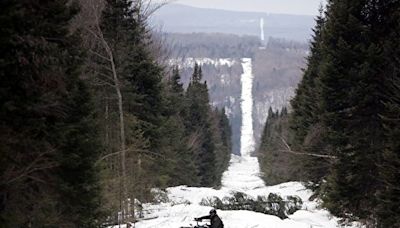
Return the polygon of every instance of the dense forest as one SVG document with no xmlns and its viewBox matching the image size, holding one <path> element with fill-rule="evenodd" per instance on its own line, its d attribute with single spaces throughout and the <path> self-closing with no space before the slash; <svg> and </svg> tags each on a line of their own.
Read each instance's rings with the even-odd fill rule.
<svg viewBox="0 0 400 228">
<path fill-rule="evenodd" d="M 258 149 L 259 160 L 263 174 L 262 178 L 267 185 L 273 185 L 289 181 L 298 180 L 299 176 L 298 167 L 298 160 L 288 153 L 283 153 L 287 149 L 284 144 L 287 140 L 290 142 L 293 135 L 289 128 L 289 117 L 287 109 L 285 108 L 280 112 L 278 111 L 274 112 L 271 107 L 268 113 L 268 117 L 264 127 L 264 130 L 262 134 L 262 140 Z"/>
<path fill-rule="evenodd" d="M 400 115 L 400 44 L 399 40 L 400 22 L 400 2 L 395 0 L 376 1 L 358 0 L 330 0 L 325 11 L 317 18 L 310 52 L 302 80 L 291 103 L 291 111 L 287 116 L 284 111 L 279 116 L 271 111 L 266 124 L 261 146 L 259 150 L 261 166 L 266 175 L 266 179 L 277 176 L 276 181 L 299 180 L 307 181 L 323 200 L 324 204 L 334 215 L 351 220 L 358 220 L 370 227 L 400 227 L 400 213 L 400 170 L 399 137 Z M 289 174 L 287 170 L 273 170 L 267 165 L 275 161 L 286 167 L 290 167 Z"/>
<path fill-rule="evenodd" d="M 219 187 L 222 173 L 228 165 L 231 148 L 231 127 L 224 110 L 210 106 L 207 84 L 204 80 L 201 67 L 196 64 L 188 88 L 183 88 L 178 67 L 171 70 L 160 63 L 164 54 L 162 44 L 153 35 L 147 21 L 154 8 L 140 0 L 82 0 L 78 1 L 62 0 L 5 0 L 0 2 L 0 182 L 0 227 L 98 227 L 102 225 L 134 220 L 141 203 L 152 200 L 151 188 L 179 185 Z"/>
<path fill-rule="evenodd" d="M 301 69 L 305 67 L 305 58 L 309 50 L 307 43 L 302 43 L 293 41 L 270 37 L 266 46 L 255 51 L 253 62 L 253 72 L 254 76 L 253 89 L 254 108 L 253 112 L 254 132 L 257 144 L 260 144 L 260 139 L 267 116 L 268 112 L 271 107 L 275 110 L 281 109 L 286 106 L 294 94 L 296 88 L 302 77 L 302 73 Z"/>
<path fill-rule="evenodd" d="M 164 36 L 166 40 L 170 45 L 172 54 L 171 55 L 175 57 L 197 57 L 220 58 L 241 58 L 244 56 L 253 56 L 254 50 L 262 45 L 258 37 L 254 36 L 242 36 L 230 34 L 216 33 L 169 33 Z"/>
<path fill-rule="evenodd" d="M 196 59 L 201 62 L 203 72 L 208 84 L 212 104 L 218 107 L 225 107 L 232 126 L 232 149 L 234 154 L 240 154 L 240 138 L 242 118 L 240 104 L 241 86 L 238 82 L 243 72 L 241 58 L 246 57 L 252 58 L 252 68 L 254 77 L 253 96 L 254 102 L 253 119 L 254 133 L 257 144 L 259 142 L 269 107 L 280 109 L 286 105 L 293 95 L 296 87 L 302 77 L 301 69 L 305 67 L 305 58 L 309 50 L 308 44 L 280 38 L 269 37 L 267 43 L 261 42 L 257 36 L 240 36 L 232 34 L 212 33 L 166 33 L 157 33 L 159 37 L 163 37 L 168 44 L 170 54 L 173 58 L 171 62 L 177 63 L 181 68 L 182 81 L 185 88 L 190 80 L 193 70 L 193 64 L 188 64 Z"/>
</svg>

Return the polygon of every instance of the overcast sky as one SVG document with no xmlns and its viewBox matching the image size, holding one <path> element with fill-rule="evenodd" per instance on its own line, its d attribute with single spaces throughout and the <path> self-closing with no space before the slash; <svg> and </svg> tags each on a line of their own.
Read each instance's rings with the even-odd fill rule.
<svg viewBox="0 0 400 228">
<path fill-rule="evenodd" d="M 320 4 L 326 2 L 326 0 L 172 0 L 172 2 L 193 6 L 205 8 L 213 8 L 230 10 L 241 11 L 250 11 L 259 12 L 278 13 L 290 14 L 313 15 L 318 15 L 318 9 Z"/>
</svg>

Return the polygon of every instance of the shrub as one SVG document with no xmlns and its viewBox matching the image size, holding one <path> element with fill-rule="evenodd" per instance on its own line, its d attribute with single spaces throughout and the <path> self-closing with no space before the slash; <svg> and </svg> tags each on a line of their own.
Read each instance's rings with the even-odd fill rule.
<svg viewBox="0 0 400 228">
<path fill-rule="evenodd" d="M 217 197 L 205 198 L 201 200 L 200 205 L 205 206 L 209 206 L 217 209 L 226 210 L 246 210 L 258 212 L 266 214 L 278 216 L 279 218 L 284 219 L 302 208 L 302 200 L 297 196 L 289 196 L 284 199 L 277 194 L 271 193 L 267 197 L 259 196 L 255 199 L 247 194 L 240 192 L 234 192 L 231 197 L 224 197 L 222 200 Z"/>
</svg>

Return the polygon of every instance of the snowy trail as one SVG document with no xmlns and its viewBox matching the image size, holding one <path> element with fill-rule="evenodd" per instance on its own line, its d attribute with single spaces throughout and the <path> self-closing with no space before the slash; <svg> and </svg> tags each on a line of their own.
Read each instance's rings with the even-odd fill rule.
<svg viewBox="0 0 400 228">
<path fill-rule="evenodd" d="M 241 77 L 241 83 L 242 87 L 241 98 L 242 120 L 241 133 L 241 145 L 240 147 L 241 157 L 237 156 L 232 156 L 229 168 L 223 175 L 222 182 L 222 187 L 232 190 L 244 192 L 258 188 L 265 187 L 264 183 L 259 176 L 260 170 L 257 158 L 249 156 L 255 149 L 255 144 L 253 128 L 253 123 L 252 112 L 253 108 L 252 87 L 253 83 L 252 62 L 250 58 L 244 58 L 242 61 L 243 73 Z"/>
<path fill-rule="evenodd" d="M 242 63 L 244 72 L 241 79 L 242 87 L 242 115 L 241 156 L 232 155 L 229 168 L 223 175 L 222 184 L 221 189 L 204 188 L 180 186 L 168 188 L 167 191 L 169 201 L 166 203 L 144 205 L 144 210 L 147 212 L 146 217 L 157 217 L 155 218 L 138 222 L 135 227 L 140 228 L 177 228 L 183 226 L 194 225 L 193 218 L 208 214 L 210 207 L 198 205 L 203 198 L 216 196 L 221 199 L 226 196 L 231 196 L 233 191 L 240 191 L 255 197 L 259 195 L 266 196 L 270 193 L 276 193 L 282 196 L 297 195 L 303 200 L 303 209 L 296 212 L 287 219 L 283 220 L 275 216 L 249 211 L 224 211 L 218 210 L 218 214 L 222 219 L 226 228 L 325 228 L 342 227 L 337 224 L 338 219 L 331 216 L 326 210 L 318 209 L 318 203 L 309 201 L 312 192 L 308 190 L 299 182 L 289 182 L 274 186 L 266 186 L 260 177 L 260 170 L 257 158 L 249 156 L 255 147 L 253 134 L 252 107 L 253 103 L 252 94 L 252 83 L 253 79 L 251 58 L 243 58 Z"/>
<path fill-rule="evenodd" d="M 253 105 L 252 88 L 253 84 L 252 63 L 251 59 L 245 57 L 242 61 L 243 73 L 241 77 L 241 83 L 242 87 L 241 98 L 242 123 L 241 130 L 241 144 L 240 151 L 243 158 L 249 158 L 251 153 L 255 150 L 255 144 L 253 126 L 253 119 L 252 117 Z"/>
</svg>

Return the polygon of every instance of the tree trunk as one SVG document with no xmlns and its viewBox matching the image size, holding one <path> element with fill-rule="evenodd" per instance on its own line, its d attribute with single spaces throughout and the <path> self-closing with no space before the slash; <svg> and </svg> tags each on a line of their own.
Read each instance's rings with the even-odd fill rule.
<svg viewBox="0 0 400 228">
<path fill-rule="evenodd" d="M 120 146 L 121 154 L 120 152 L 121 173 L 120 182 L 121 180 L 122 198 L 122 216 L 123 222 L 127 214 L 129 214 L 128 198 L 128 194 L 126 180 L 126 152 L 127 150 L 126 145 L 125 126 L 123 104 L 123 97 L 121 91 L 121 85 L 119 80 L 114 57 L 113 51 L 105 38 L 102 30 L 100 26 L 100 22 L 99 15 L 95 15 L 95 25 L 96 31 L 90 31 L 95 37 L 99 39 L 106 52 L 107 56 L 103 57 L 109 61 L 111 67 L 113 86 L 117 95 L 119 116 Z M 100 54 L 97 55 L 101 56 Z"/>
</svg>

